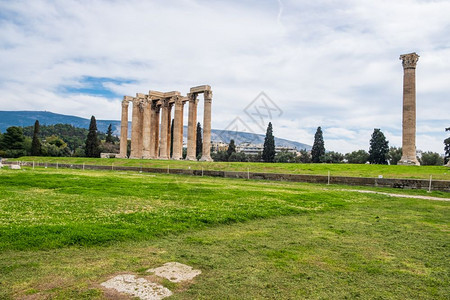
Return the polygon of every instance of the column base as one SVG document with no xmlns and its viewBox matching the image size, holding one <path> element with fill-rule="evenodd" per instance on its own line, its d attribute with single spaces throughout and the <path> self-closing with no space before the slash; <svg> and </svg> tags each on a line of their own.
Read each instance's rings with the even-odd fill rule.
<svg viewBox="0 0 450 300">
<path fill-rule="evenodd" d="M 119 155 L 116 156 L 116 158 L 120 158 L 123 159 L 121 158 L 126 159 L 128 158 L 125 154 L 125 156 L 119 154 Z"/>
<path fill-rule="evenodd" d="M 159 157 L 158 158 L 158 159 L 163 160 L 169 160 L 169 157 L 167 156 L 161 156 Z"/>
<path fill-rule="evenodd" d="M 187 155 L 186 160 L 191 161 L 197 161 L 197 158 L 194 156 L 188 156 Z"/>
<path fill-rule="evenodd" d="M 211 162 L 214 160 L 209 156 L 202 156 L 200 160 L 200 161 L 204 161 Z"/>
<path fill-rule="evenodd" d="M 174 156 L 170 159 L 175 160 L 181 160 L 182 159 L 181 155 L 180 157 Z"/>
<path fill-rule="evenodd" d="M 420 162 L 416 159 L 412 159 L 407 157 L 403 157 L 398 161 L 397 165 L 401 165 L 416 166 L 420 166 Z"/>
</svg>

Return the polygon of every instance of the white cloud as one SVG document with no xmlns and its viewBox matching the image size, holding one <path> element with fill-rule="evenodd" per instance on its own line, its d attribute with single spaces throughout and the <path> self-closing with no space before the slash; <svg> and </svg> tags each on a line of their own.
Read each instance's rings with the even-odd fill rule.
<svg viewBox="0 0 450 300">
<path fill-rule="evenodd" d="M 417 146 L 423 150 L 442 152 L 443 128 L 450 126 L 450 92 L 448 67 L 450 63 L 450 1 L 368 1 L 346 0 L 337 2 L 326 0 L 311 1 L 301 0 L 265 1 L 208 1 L 198 0 L 144 1 L 74 1 L 26 0 L 0 2 L 0 110 L 44 110 L 87 117 L 93 114 L 98 118 L 120 119 L 120 96 L 151 90 L 179 90 L 185 94 L 192 85 L 210 84 L 214 89 L 213 128 L 225 128 L 261 91 L 265 91 L 283 111 L 282 117 L 273 120 L 276 136 L 311 144 L 317 126 L 323 126 L 327 149 L 344 152 L 367 148 L 373 128 L 380 128 L 393 143 L 401 144 L 402 67 L 398 58 L 400 54 L 415 51 L 421 56 L 417 68 Z M 134 82 L 121 84 L 111 82 L 103 85 L 119 95 L 113 99 L 61 92 L 61 87 L 81 88 L 82 79 L 86 76 L 130 80 Z"/>
</svg>

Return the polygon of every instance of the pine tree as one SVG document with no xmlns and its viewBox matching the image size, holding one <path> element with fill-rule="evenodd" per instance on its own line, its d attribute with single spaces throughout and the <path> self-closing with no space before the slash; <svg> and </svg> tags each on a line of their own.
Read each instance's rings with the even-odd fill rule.
<svg viewBox="0 0 450 300">
<path fill-rule="evenodd" d="M 236 153 L 236 147 L 234 139 L 231 139 L 227 150 L 226 152 L 227 154 L 227 161 L 233 153 Z"/>
<path fill-rule="evenodd" d="M 380 129 L 374 129 L 370 142 L 369 155 L 369 162 L 372 164 L 387 164 L 387 159 L 389 151 L 389 144 L 384 135 L 381 131 Z"/>
<path fill-rule="evenodd" d="M 197 157 L 201 156 L 202 152 L 203 143 L 202 142 L 202 136 L 201 134 L 202 130 L 200 122 L 198 122 L 197 124 L 197 128 L 196 145 L 196 157 Z"/>
<path fill-rule="evenodd" d="M 321 157 L 325 155 L 325 148 L 324 144 L 323 135 L 320 125 L 316 131 L 314 139 L 314 142 L 311 153 L 313 163 L 318 163 L 322 162 Z"/>
<path fill-rule="evenodd" d="M 100 143 L 97 135 L 97 131 L 96 120 L 94 116 L 92 116 L 90 122 L 88 135 L 86 140 L 85 149 L 85 153 L 86 157 L 99 157 L 100 153 L 100 149 L 99 147 Z"/>
<path fill-rule="evenodd" d="M 39 137 L 39 133 L 40 125 L 38 120 L 36 120 L 34 126 L 34 131 L 32 140 L 31 151 L 31 155 L 34 156 L 40 156 L 42 152 L 42 148 L 41 143 Z"/>
<path fill-rule="evenodd" d="M 267 128 L 264 144 L 262 158 L 264 162 L 274 162 L 275 154 L 276 154 L 275 147 L 275 143 L 274 139 L 272 125 L 270 121 Z"/>
<path fill-rule="evenodd" d="M 114 142 L 112 134 L 112 124 L 109 124 L 107 131 L 107 135 L 105 141 L 107 143 L 115 144 L 114 143 Z"/>
</svg>

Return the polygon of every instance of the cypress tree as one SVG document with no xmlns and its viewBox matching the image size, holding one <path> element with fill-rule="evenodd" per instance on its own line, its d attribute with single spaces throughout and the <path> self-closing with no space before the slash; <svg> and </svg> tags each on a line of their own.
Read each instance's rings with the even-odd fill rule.
<svg viewBox="0 0 450 300">
<path fill-rule="evenodd" d="M 85 153 L 86 157 L 99 157 L 100 153 L 100 146 L 99 148 L 100 143 L 97 135 L 97 131 L 96 120 L 94 116 L 92 116 L 90 122 L 88 135 L 86 140 L 85 149 Z"/>
<path fill-rule="evenodd" d="M 105 139 L 105 142 L 108 143 L 114 144 L 114 142 L 112 134 L 112 124 L 109 124 L 107 131 L 107 135 Z"/>
<path fill-rule="evenodd" d="M 320 126 L 319 126 L 316 131 L 314 139 L 314 142 L 311 153 L 313 163 L 318 163 L 322 162 L 321 159 L 322 156 L 325 155 L 325 149 L 323 137 L 323 134 Z"/>
<path fill-rule="evenodd" d="M 272 125 L 270 121 L 267 128 L 265 139 L 264 142 L 264 146 L 262 156 L 263 161 L 266 162 L 274 162 L 275 154 L 276 154 L 275 147 L 275 143 L 274 139 Z"/>
<path fill-rule="evenodd" d="M 448 138 L 444 140 L 444 152 L 445 154 L 444 159 L 444 163 L 449 163 L 449 167 L 450 165 L 450 137 L 448 137 Z M 446 131 L 450 131 L 450 127 L 445 129 Z"/>
<path fill-rule="evenodd" d="M 231 155 L 236 152 L 236 148 L 234 139 L 231 139 L 227 150 L 227 161 Z"/>
<path fill-rule="evenodd" d="M 32 140 L 31 151 L 31 155 L 34 156 L 40 156 L 42 152 L 42 148 L 39 136 L 40 125 L 38 120 L 36 120 L 34 126 L 34 131 Z"/>
<path fill-rule="evenodd" d="M 202 130 L 200 122 L 198 122 L 197 125 L 196 145 L 196 157 L 199 157 L 202 153 L 202 147 L 203 145 L 202 140 L 202 136 L 201 134 Z"/>
<path fill-rule="evenodd" d="M 387 159 L 389 151 L 389 147 L 388 142 L 383 134 L 380 129 L 374 129 L 370 142 L 369 155 L 369 162 L 372 164 L 387 164 Z"/>
</svg>

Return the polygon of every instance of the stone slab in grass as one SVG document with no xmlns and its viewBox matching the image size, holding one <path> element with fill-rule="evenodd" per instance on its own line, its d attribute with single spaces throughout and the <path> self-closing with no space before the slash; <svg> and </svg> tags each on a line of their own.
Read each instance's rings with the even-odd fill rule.
<svg viewBox="0 0 450 300">
<path fill-rule="evenodd" d="M 163 266 L 156 268 L 147 270 L 147 272 L 151 272 L 160 277 L 165 278 L 172 282 L 178 283 L 184 281 L 191 280 L 198 275 L 201 274 L 201 270 L 196 270 L 189 266 L 176 262 L 167 262 Z"/>
<path fill-rule="evenodd" d="M 157 300 L 165 298 L 171 296 L 172 292 L 168 289 L 158 284 L 149 281 L 143 278 L 136 278 L 136 276 L 131 274 L 123 274 L 114 277 L 107 281 L 101 284 L 103 287 L 116 290 L 118 292 L 127 294 L 134 297 L 137 297 L 143 300 Z"/>
</svg>

